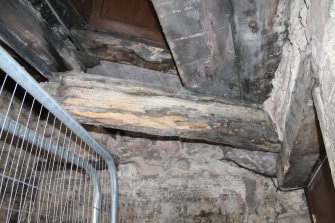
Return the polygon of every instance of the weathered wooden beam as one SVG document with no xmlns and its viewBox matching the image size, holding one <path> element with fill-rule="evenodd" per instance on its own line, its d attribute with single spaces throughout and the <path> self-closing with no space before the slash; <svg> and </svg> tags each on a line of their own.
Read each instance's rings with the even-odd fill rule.
<svg viewBox="0 0 335 223">
<path fill-rule="evenodd" d="M 188 0 L 183 1 L 175 0 L 152 0 L 182 80 L 185 87 L 191 90 L 209 95 L 222 96 L 226 98 L 242 99 L 255 102 L 264 102 L 271 90 L 271 80 L 280 60 L 281 48 L 285 34 L 285 17 L 283 17 L 285 4 L 279 4 L 280 0 L 251 0 L 247 1 L 233 0 L 228 1 L 216 0 L 207 1 L 203 0 L 194 1 Z"/>
<path fill-rule="evenodd" d="M 169 50 L 162 44 L 158 44 L 151 41 L 145 41 L 115 34 L 106 34 L 88 31 L 73 29 L 75 30 L 71 30 L 71 37 L 80 44 L 85 51 L 90 55 L 103 60 L 107 60 L 119 63 L 129 64 L 153 70 L 169 73 L 177 74 L 175 65 Z"/>
<path fill-rule="evenodd" d="M 183 87 L 180 80 L 178 76 L 173 74 L 164 73 L 157 71 L 143 68 L 131 65 L 115 63 L 109 61 L 105 61 L 101 60 L 99 64 L 93 67 L 86 70 L 86 73 L 91 74 L 95 74 L 103 76 L 122 79 L 129 80 L 133 80 L 149 84 L 155 87 L 170 88 L 171 90 L 180 91 Z"/>
<path fill-rule="evenodd" d="M 199 97 L 180 91 L 154 87 L 143 83 L 81 73 L 67 72 L 54 82 L 59 84 L 59 90 L 53 93 L 59 99 L 61 103 L 79 122 L 89 124 L 149 134 L 199 140 L 224 144 L 246 149 L 278 152 L 280 145 L 274 126 L 266 113 L 260 108 L 256 106 L 237 105 L 218 99 L 207 97 Z M 54 89 L 58 86 L 51 87 L 53 82 L 46 85 Z"/>
<path fill-rule="evenodd" d="M 152 0 L 154 6 L 167 41 L 175 61 L 184 86 L 188 89 L 193 91 L 210 95 L 224 96 L 232 98 L 240 98 L 237 72 L 235 64 L 235 54 L 231 22 L 232 10 L 228 1 L 217 0 L 209 1 L 204 1 Z"/>
<path fill-rule="evenodd" d="M 38 10 L 40 14 L 47 23 L 52 27 L 61 25 L 67 30 L 74 28 L 83 28 L 87 25 L 85 21 L 76 9 L 72 2 L 72 1 L 49 0 L 42 0 L 44 1 L 36 0 L 27 0 L 34 8 Z M 86 6 L 89 7 L 89 5 Z"/>
<path fill-rule="evenodd" d="M 0 39 L 37 70 L 46 77 L 52 76 L 52 72 L 57 72 L 69 70 L 84 70 L 84 65 L 79 57 L 79 55 L 70 41 L 68 40 L 66 35 L 59 35 L 60 33 L 53 30 L 51 28 L 40 16 L 41 11 L 39 11 L 27 2 L 15 0 L 9 1 L 0 0 L 1 5 L 0 10 Z M 53 17 L 52 13 L 49 17 Z M 39 10 L 43 10 L 40 7 Z"/>
<path fill-rule="evenodd" d="M 251 101 L 257 101 L 262 102 L 266 100 L 272 89 L 272 80 L 279 64 L 282 54 L 282 48 L 287 38 L 287 14 L 289 8 L 286 0 L 250 0 L 246 1 L 236 0 L 231 0 L 233 12 L 232 21 L 237 70 L 241 92 L 241 98 Z"/>
<path fill-rule="evenodd" d="M 46 61 L 42 60 L 38 54 L 36 53 L 23 42 L 15 34 L 10 32 L 4 25 L 0 23 L 0 35 L 1 45 L 3 44 L 14 50 L 17 54 L 30 64 L 33 67 L 41 74 L 45 77 L 51 74 L 53 70 L 52 69 L 49 64 L 46 63 Z"/>
<path fill-rule="evenodd" d="M 0 0 L 1 7 L 0 8 L 0 39 L 19 54 L 24 59 L 28 62 L 44 75 L 48 76 L 54 71 L 64 71 L 65 67 L 61 58 L 46 37 L 50 35 L 45 32 L 43 23 L 34 11 L 35 10 L 26 3 L 16 0 L 10 1 Z"/>
</svg>

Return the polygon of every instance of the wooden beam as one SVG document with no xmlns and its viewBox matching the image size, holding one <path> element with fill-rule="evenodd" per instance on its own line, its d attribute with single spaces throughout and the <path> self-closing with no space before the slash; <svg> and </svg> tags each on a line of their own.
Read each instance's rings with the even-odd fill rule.
<svg viewBox="0 0 335 223">
<path fill-rule="evenodd" d="M 237 72 L 235 64 L 235 55 L 231 22 L 232 11 L 229 2 L 220 0 L 204 1 L 152 0 L 153 4 L 157 13 L 159 20 L 173 56 L 183 83 L 186 88 L 193 91 L 210 95 L 225 96 L 231 98 L 240 98 Z"/>
<path fill-rule="evenodd" d="M 241 99 L 256 102 L 263 102 L 268 96 L 272 88 L 271 81 L 280 60 L 281 48 L 285 34 L 285 17 L 281 15 L 282 5 L 278 6 L 278 0 L 253 0 L 245 1 L 235 0 L 225 1 L 219 0 L 203 1 L 152 0 L 168 43 L 171 50 L 184 86 L 190 90 L 208 95 L 222 96 L 226 98 Z"/>
<path fill-rule="evenodd" d="M 50 76 L 52 72 L 59 71 L 65 71 L 64 63 L 54 47 L 50 44 L 48 38 L 50 33 L 45 32 L 45 27 L 42 21 L 32 7 L 30 7 L 27 3 L 16 0 L 10 1 L 0 0 L 1 7 L 0 8 L 0 39 L 15 51 L 19 55 L 45 76 Z"/>
<path fill-rule="evenodd" d="M 49 18 L 54 16 L 51 12 L 46 9 L 41 8 L 46 7 L 45 2 L 36 3 L 35 8 L 30 5 L 26 2 L 18 1 L 19 0 L 8 1 L 0 0 L 1 5 L 0 10 L 0 39 L 37 70 L 46 77 L 52 76 L 52 72 L 57 72 L 69 70 L 84 70 L 84 65 L 81 61 L 80 55 L 74 50 L 71 42 L 67 40 L 67 36 L 51 29 L 51 24 L 47 24 L 40 15 L 40 13 Z M 47 11 L 50 15 L 44 15 Z"/>
<path fill-rule="evenodd" d="M 163 44 L 159 44 L 149 41 L 145 41 L 119 35 L 115 34 L 105 34 L 81 30 L 71 30 L 71 34 L 72 39 L 76 40 L 87 53 L 102 60 L 107 60 L 119 63 L 129 64 L 153 70 L 169 73 L 177 74 L 176 68 L 170 52 Z"/>
<path fill-rule="evenodd" d="M 86 70 L 86 73 L 91 74 L 95 74 L 103 76 L 121 79 L 129 80 L 133 80 L 149 84 L 152 86 L 157 87 L 169 88 L 172 90 L 180 91 L 183 87 L 180 80 L 178 76 L 173 74 L 164 73 L 157 71 L 143 68 L 131 65 L 115 63 L 109 61 L 105 61 L 101 60 L 100 64 Z"/>
<path fill-rule="evenodd" d="M 200 97 L 186 93 L 182 90 L 177 92 L 173 89 L 153 87 L 143 83 L 81 73 L 69 72 L 61 75 L 61 78 L 46 84 L 47 88 L 55 89 L 59 86 L 58 91 L 52 93 L 68 111 L 82 123 L 120 129 L 148 134 L 199 140 L 229 145 L 240 148 L 276 152 L 280 149 L 280 144 L 274 126 L 266 113 L 258 106 L 236 105 L 223 100 L 209 97 Z"/>
<path fill-rule="evenodd" d="M 272 89 L 272 80 L 282 57 L 282 48 L 287 38 L 287 26 L 286 28 L 288 6 L 287 2 L 280 0 L 250 0 L 246 1 L 236 0 L 231 0 L 232 7 L 233 11 L 232 22 L 236 58 L 237 72 L 239 76 L 239 83 L 241 91 L 241 97 L 245 100 L 262 102 L 266 100 Z"/>
<path fill-rule="evenodd" d="M 71 1 L 60 1 L 48 0 L 40 1 L 28 0 L 40 13 L 44 20 L 52 27 L 60 25 L 67 30 L 74 28 L 83 28 L 87 26 L 86 22 L 83 18 L 79 13 Z M 90 8 L 90 4 L 85 7 Z"/>
</svg>

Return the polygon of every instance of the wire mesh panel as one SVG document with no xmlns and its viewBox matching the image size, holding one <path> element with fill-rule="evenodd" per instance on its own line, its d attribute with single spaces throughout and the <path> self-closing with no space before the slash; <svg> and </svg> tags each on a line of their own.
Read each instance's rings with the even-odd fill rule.
<svg viewBox="0 0 335 223">
<path fill-rule="evenodd" d="M 4 50 L 0 48 L 0 173 L 0 222 L 117 222 L 117 184 L 114 164 L 110 155 L 94 141 L 88 133 L 63 110 L 59 106 Z"/>
</svg>

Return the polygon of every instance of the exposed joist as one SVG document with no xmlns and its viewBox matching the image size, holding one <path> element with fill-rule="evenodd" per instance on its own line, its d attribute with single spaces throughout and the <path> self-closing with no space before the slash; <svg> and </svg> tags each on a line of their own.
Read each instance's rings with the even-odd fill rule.
<svg viewBox="0 0 335 223">
<path fill-rule="evenodd" d="M 241 91 L 241 97 L 246 100 L 253 101 L 265 101 L 272 89 L 272 80 L 282 56 L 282 49 L 287 37 L 287 28 L 286 28 L 288 5 L 286 0 L 250 0 L 246 1 L 236 0 L 231 0 L 233 12 L 232 18 L 234 42 L 236 57 L 237 70 L 239 77 L 239 83 Z"/>
<path fill-rule="evenodd" d="M 87 69 L 85 73 L 92 74 L 97 74 L 103 76 L 122 79 L 129 80 L 133 80 L 146 83 L 156 87 L 170 88 L 170 89 L 178 91 L 182 89 L 183 87 L 178 76 L 173 74 L 164 73 L 153 70 L 143 68 L 131 65 L 123 64 L 116 63 L 108 61 L 100 61 L 99 65 Z"/>
<path fill-rule="evenodd" d="M 44 4 L 40 5 L 37 3 L 32 6 L 28 2 L 16 0 L 10 1 L 0 0 L 0 39 L 8 46 L 12 49 L 32 66 L 42 74 L 47 77 L 52 76 L 52 72 L 56 72 L 68 70 L 83 70 L 85 60 L 81 61 L 81 55 L 73 48 L 75 48 L 65 35 L 60 35 L 60 33 L 52 29 L 41 16 L 40 13 L 51 13 L 47 17 L 51 20 L 50 18 L 54 16 L 50 11 L 45 12 L 46 8 L 42 10 L 43 7 L 48 7 Z"/>
<path fill-rule="evenodd" d="M 46 34 L 44 25 L 33 9 L 27 3 L 16 0 L 10 1 L 0 0 L 0 39 L 10 47 L 18 54 L 44 75 L 48 76 L 54 71 L 64 71 L 65 67 L 61 58 L 58 54 L 54 47 L 50 44 L 48 38 L 50 33 Z"/>
<path fill-rule="evenodd" d="M 213 95 L 226 96 L 232 98 L 240 98 L 238 79 L 235 63 L 235 55 L 231 22 L 231 7 L 228 1 L 217 0 L 207 1 L 152 0 L 154 6 L 164 33 L 177 66 L 180 75 L 185 87 L 196 92 L 204 93 L 208 95 Z"/>
<path fill-rule="evenodd" d="M 272 0 L 265 1 L 261 0 L 244 1 L 236 0 L 225 1 L 219 0 L 206 1 L 202 0 L 187 0 L 183 1 L 175 0 L 152 0 L 184 85 L 191 90 L 209 95 L 214 95 L 257 102 L 264 102 L 271 90 L 271 80 L 280 60 L 281 48 L 285 34 L 285 19 L 283 9 L 284 5 L 279 3 L 284 1 Z"/>
<path fill-rule="evenodd" d="M 177 73 L 175 65 L 169 50 L 162 44 L 158 44 L 154 42 L 141 40 L 115 34 L 106 34 L 81 30 L 72 30 L 70 36 L 71 34 L 72 39 L 76 40 L 88 54 L 103 60 L 108 60 L 119 63 L 136 65 L 137 66 L 153 70 L 176 74 Z"/>
<path fill-rule="evenodd" d="M 206 97 L 197 97 L 184 92 L 154 87 L 135 81 L 129 81 L 113 78 L 74 72 L 62 75 L 61 80 L 57 80 L 44 85 L 48 88 L 59 89 L 51 94 L 56 96 L 64 107 L 82 123 L 95 125 L 155 135 L 201 140 L 229 145 L 240 148 L 277 152 L 280 146 L 274 126 L 266 113 L 261 108 L 241 105 L 236 105 L 217 99 Z M 52 87 L 53 83 L 57 85 Z"/>
</svg>

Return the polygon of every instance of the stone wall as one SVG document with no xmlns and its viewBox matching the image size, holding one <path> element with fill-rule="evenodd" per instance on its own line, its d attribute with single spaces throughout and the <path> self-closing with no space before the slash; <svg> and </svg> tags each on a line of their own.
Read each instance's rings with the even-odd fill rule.
<svg viewBox="0 0 335 223">
<path fill-rule="evenodd" d="M 335 182 L 335 116 L 335 44 L 334 38 L 335 34 L 335 2 L 331 0 L 325 0 L 321 1 L 307 1 L 309 9 L 307 20 L 307 33 L 306 37 L 310 40 L 310 45 L 312 61 L 312 66 L 315 77 L 318 81 L 317 86 L 314 91 L 314 101 L 316 104 L 317 112 L 322 132 L 323 138 L 331 169 L 333 181 Z"/>
<path fill-rule="evenodd" d="M 335 138 L 333 133 L 335 132 L 335 120 L 334 116 L 335 108 L 335 101 L 334 97 L 335 87 L 335 43 L 334 39 L 335 33 L 335 4 L 333 0 L 311 1 L 313 0 L 294 0 L 289 2 L 289 18 L 288 29 L 289 31 L 288 40 L 284 47 L 282 60 L 277 70 L 273 84 L 274 88 L 270 97 L 264 104 L 269 113 L 276 124 L 279 136 L 283 141 L 283 149 L 281 153 L 282 161 L 279 165 L 283 176 L 291 168 L 290 157 L 292 153 L 298 153 L 293 150 L 294 144 L 288 145 L 286 138 L 296 134 L 298 137 L 299 125 L 307 129 L 303 122 L 304 114 L 303 107 L 309 107 L 314 110 L 313 103 L 314 103 L 322 133 L 322 136 L 329 159 L 333 179 L 335 179 Z M 300 167 L 311 170 L 316 162 L 318 149 L 314 145 L 314 152 L 312 148 L 306 148 L 309 158 L 301 161 Z M 298 95 L 302 88 L 308 89 L 307 93 L 313 91 L 313 96 L 305 103 L 303 102 L 304 98 Z M 311 88 L 306 86 L 311 84 L 306 82 L 308 78 L 313 82 Z M 310 136 L 317 137 L 315 133 Z M 292 128 L 295 129 L 292 133 Z"/>
<path fill-rule="evenodd" d="M 255 152 L 249 152 L 226 147 L 197 143 L 145 138 L 138 136 L 130 136 L 106 133 L 103 129 L 96 128 L 90 130 L 94 137 L 112 153 L 117 163 L 120 201 L 119 217 L 120 221 L 129 223 L 136 222 L 234 222 L 238 223 L 243 222 L 267 222 L 310 222 L 303 189 L 290 192 L 282 192 L 277 190 L 270 178 L 259 175 L 237 166 L 231 160 L 255 170 L 264 172 L 266 169 L 265 175 L 274 175 L 273 171 L 277 159 L 275 154 L 262 155 L 265 159 L 263 165 L 255 165 L 255 159 L 261 155 Z"/>
<path fill-rule="evenodd" d="M 89 128 L 89 129 L 95 138 L 109 150 L 115 158 L 118 170 L 120 203 L 119 214 L 120 222 L 125 223 L 150 222 L 154 223 L 159 222 L 165 223 L 172 222 L 232 222 L 236 223 L 245 222 L 267 222 L 309 222 L 309 217 L 303 190 L 288 192 L 278 192 L 270 178 L 276 175 L 277 153 L 242 150 L 221 146 L 189 142 L 176 141 L 168 139 L 146 138 L 142 135 L 122 135 L 109 132 L 101 128 Z M 70 194 L 75 197 L 87 190 L 78 188 L 82 179 L 80 174 L 75 178 L 70 179 L 67 168 L 58 169 L 45 174 L 49 180 L 43 181 L 38 176 L 38 165 L 35 163 L 30 165 L 36 176 L 36 185 L 55 192 L 59 191 L 59 182 L 68 182 L 71 189 Z M 50 201 L 41 193 L 37 191 L 33 194 L 28 194 L 31 199 L 37 202 L 28 202 L 24 205 L 24 209 L 30 206 L 40 208 L 41 213 L 48 212 L 53 215 L 53 210 L 48 211 Z M 72 215 L 77 211 L 70 201 L 66 203 L 72 212 L 62 220 L 89 219 L 91 212 L 87 210 L 85 216 Z M 0 112 L 4 113 L 10 98 L 10 93 L 2 92 Z M 11 111 L 12 118 L 19 113 L 20 101 L 15 99 Z M 20 118 L 20 123 L 26 123 L 29 115 L 29 109 L 24 106 Z M 35 129 L 37 114 L 33 112 L 29 124 L 30 128 Z M 238 167 L 235 162 L 253 171 L 259 172 L 265 176 L 255 174 L 248 170 Z M 20 194 L 16 194 L 15 205 L 20 208 Z M 47 222 L 43 217 L 37 220 L 33 215 L 32 222 Z M 103 191 L 103 198 L 108 197 L 108 185 Z M 19 217 L 24 222 L 31 216 L 23 215 Z M 53 137 L 52 132 L 46 132 L 47 137 Z M 14 213 L 11 219 L 16 220 L 18 216 Z M 26 189 L 22 188 L 18 190 L 27 194 Z M 0 171 L 3 172 L 4 166 L 0 164 Z M 11 196 L 9 194 L 4 197 L 8 200 Z M 104 170 L 98 173 L 104 175 Z M 60 200 L 55 204 L 57 208 Z M 10 150 L 5 148 L 4 152 Z M 0 222 L 5 219 L 0 218 Z"/>
<path fill-rule="evenodd" d="M 277 127 L 279 137 L 282 141 L 282 148 L 279 154 L 277 173 L 279 184 L 283 187 L 299 187 L 306 186 L 322 154 L 323 147 L 312 97 L 312 91 L 316 83 L 312 68 L 311 43 L 311 38 L 309 38 L 309 25 L 317 20 L 309 20 L 310 14 L 314 9 L 308 1 L 297 0 L 287 2 L 289 7 L 288 34 L 288 40 L 284 46 L 282 59 L 276 72 L 273 82 L 273 90 L 270 97 L 264 104 L 265 108 L 269 113 Z M 321 28 L 323 23 L 317 23 Z"/>
</svg>

